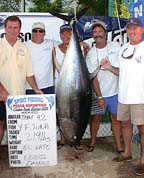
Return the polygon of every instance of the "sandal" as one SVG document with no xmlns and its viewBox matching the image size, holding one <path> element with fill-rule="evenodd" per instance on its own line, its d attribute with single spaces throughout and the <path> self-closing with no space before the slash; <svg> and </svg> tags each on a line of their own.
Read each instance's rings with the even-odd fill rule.
<svg viewBox="0 0 144 178">
<path fill-rule="evenodd" d="M 126 157 L 121 154 L 117 155 L 119 156 L 113 158 L 112 161 L 114 162 L 118 162 L 127 161 L 129 161 L 127 162 L 132 161 L 132 156 L 126 156 Z"/>
<path fill-rule="evenodd" d="M 124 152 L 124 150 L 116 150 L 117 153 L 120 154 Z"/>
<path fill-rule="evenodd" d="M 140 176 L 144 174 L 144 164 L 140 164 L 136 166 L 135 165 L 134 172 L 137 176 Z"/>
<path fill-rule="evenodd" d="M 58 142 L 57 147 L 58 151 L 59 150 L 66 144 Z"/>
<path fill-rule="evenodd" d="M 89 152 L 93 152 L 95 147 L 96 146 L 91 145 L 93 146 L 89 145 L 88 144 L 86 151 Z"/>
</svg>

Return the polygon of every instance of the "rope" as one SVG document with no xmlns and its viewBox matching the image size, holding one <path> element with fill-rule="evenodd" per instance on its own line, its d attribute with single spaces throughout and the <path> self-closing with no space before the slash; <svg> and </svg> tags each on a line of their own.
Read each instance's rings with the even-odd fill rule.
<svg viewBox="0 0 144 178">
<path fill-rule="evenodd" d="M 70 24 L 71 28 L 75 22 L 77 23 L 78 22 L 77 17 L 77 12 L 78 0 L 74 0 L 73 3 L 74 12 L 74 16 L 71 20 Z"/>
<path fill-rule="evenodd" d="M 78 0 L 74 0 L 73 4 L 74 2 L 74 18 L 76 22 L 78 21 L 77 18 L 77 12 Z"/>
</svg>

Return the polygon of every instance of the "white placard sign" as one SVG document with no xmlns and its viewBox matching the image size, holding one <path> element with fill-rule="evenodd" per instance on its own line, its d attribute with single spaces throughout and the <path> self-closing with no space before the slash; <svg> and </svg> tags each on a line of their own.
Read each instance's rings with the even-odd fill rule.
<svg viewBox="0 0 144 178">
<path fill-rule="evenodd" d="M 55 95 L 22 95 L 20 96 L 9 96 L 7 102 L 6 106 L 7 112 L 7 128 L 8 136 L 9 158 L 9 162 L 11 167 L 21 167 L 38 166 L 42 166 L 57 165 L 57 146 L 56 141 L 57 143 L 56 134 L 56 118 L 55 99 Z"/>
</svg>

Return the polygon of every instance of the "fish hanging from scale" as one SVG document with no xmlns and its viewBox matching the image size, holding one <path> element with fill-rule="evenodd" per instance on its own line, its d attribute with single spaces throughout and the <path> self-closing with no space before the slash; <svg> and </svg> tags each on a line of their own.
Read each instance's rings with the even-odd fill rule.
<svg viewBox="0 0 144 178">
<path fill-rule="evenodd" d="M 84 56 L 83 56 L 79 42 L 79 38 L 77 32 L 76 25 L 76 21 L 71 18 L 73 17 L 70 17 L 63 15 L 49 12 L 53 15 L 68 21 L 70 22 L 72 29 L 72 33 L 71 37 L 64 60 L 62 67 L 60 71 L 59 76 L 57 87 L 56 96 L 56 102 L 58 119 L 59 127 L 62 133 L 69 144 L 69 145 L 74 146 L 78 145 L 84 134 L 89 120 L 91 109 L 91 101 L 92 97 L 91 92 L 91 84 L 88 70 L 86 64 Z M 81 16 L 83 12 L 82 12 L 78 14 Z"/>
</svg>

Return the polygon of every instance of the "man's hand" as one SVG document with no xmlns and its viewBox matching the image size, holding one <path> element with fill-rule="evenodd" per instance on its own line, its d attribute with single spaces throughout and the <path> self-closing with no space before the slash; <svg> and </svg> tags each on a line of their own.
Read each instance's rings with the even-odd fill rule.
<svg viewBox="0 0 144 178">
<path fill-rule="evenodd" d="M 101 107 L 104 111 L 105 107 L 105 102 L 103 98 L 99 99 L 98 98 L 98 103 L 99 107 Z"/>
<path fill-rule="evenodd" d="M 41 91 L 43 90 L 37 89 L 34 90 L 36 94 L 45 94 Z"/>
<path fill-rule="evenodd" d="M 119 68 L 117 67 L 112 66 L 109 60 L 107 59 L 109 58 L 105 58 L 101 60 L 100 64 L 102 68 L 111 72 L 117 76 L 119 75 Z"/>
<path fill-rule="evenodd" d="M 80 44 L 82 46 L 84 53 L 84 55 L 85 57 L 90 49 L 90 45 L 88 43 L 81 41 Z"/>
<path fill-rule="evenodd" d="M 100 65 L 101 65 L 103 69 L 108 70 L 112 69 L 111 68 L 111 64 L 109 60 L 107 59 L 109 58 L 105 58 L 101 60 Z"/>
<path fill-rule="evenodd" d="M 4 101 L 6 104 L 7 98 L 9 94 L 2 84 L 0 82 L 0 101 Z"/>
<path fill-rule="evenodd" d="M 36 94 L 43 94 L 42 90 L 39 89 L 37 84 L 36 81 L 35 76 L 33 75 L 31 76 L 30 76 L 26 78 L 28 83 L 29 83 L 32 88 Z"/>
</svg>

